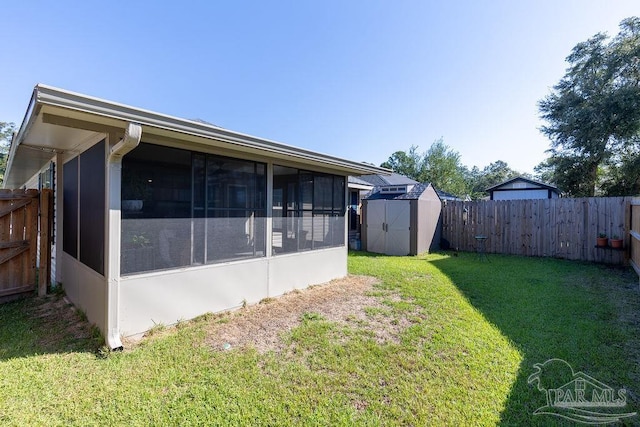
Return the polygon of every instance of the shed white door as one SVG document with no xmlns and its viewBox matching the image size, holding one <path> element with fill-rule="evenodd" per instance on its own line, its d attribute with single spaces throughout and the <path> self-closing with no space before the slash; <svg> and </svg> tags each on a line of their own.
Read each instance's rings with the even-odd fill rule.
<svg viewBox="0 0 640 427">
<path fill-rule="evenodd" d="M 367 250 L 371 252 L 388 254 L 389 255 L 408 255 L 410 252 L 410 201 L 406 200 L 395 200 L 391 201 L 383 200 L 378 200 L 374 201 L 369 201 L 367 205 Z"/>
</svg>

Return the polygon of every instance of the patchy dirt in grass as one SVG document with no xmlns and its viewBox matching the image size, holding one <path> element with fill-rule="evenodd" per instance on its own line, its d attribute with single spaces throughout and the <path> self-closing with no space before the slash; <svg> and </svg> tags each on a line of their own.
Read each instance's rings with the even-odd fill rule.
<svg viewBox="0 0 640 427">
<path fill-rule="evenodd" d="M 38 345 L 45 349 L 57 349 L 66 343 L 73 343 L 79 341 L 90 340 L 95 336 L 91 325 L 86 319 L 64 296 L 53 294 L 34 299 L 29 309 L 30 316 L 40 319 L 47 333 L 41 335 L 38 339 Z"/>
<path fill-rule="evenodd" d="M 222 316 L 212 321 L 208 331 L 209 335 L 207 342 L 215 351 L 241 347 L 253 347 L 261 354 L 269 351 L 282 352 L 285 346 L 282 335 L 299 326 L 304 315 L 317 314 L 327 321 L 368 331 L 378 343 L 398 342 L 400 333 L 409 326 L 416 317 L 421 315 L 418 311 L 399 315 L 394 311 L 393 304 L 404 301 L 399 294 L 373 287 L 378 281 L 372 277 L 354 275 L 300 291 L 294 291 L 277 298 L 264 300 L 260 303 Z"/>
<path fill-rule="evenodd" d="M 297 290 L 276 298 L 268 298 L 257 304 L 231 312 L 208 316 L 206 344 L 215 350 L 252 347 L 261 353 L 272 351 L 282 353 L 288 349 L 283 336 L 301 324 L 304 317 L 317 318 L 356 330 L 363 331 L 378 343 L 399 342 L 400 335 L 407 327 L 425 317 L 417 306 L 411 310 L 411 301 L 401 297 L 398 293 L 376 287 L 378 280 L 372 277 L 354 275 L 302 290 Z M 96 337 L 93 327 L 65 296 L 53 294 L 45 297 L 33 299 L 28 308 L 29 316 L 40 320 L 47 333 L 39 334 L 38 345 L 44 351 L 61 350 L 70 346 L 86 345 Z M 174 328 L 164 328 L 144 336 L 161 336 Z M 125 341 L 125 348 L 135 347 L 139 339 L 133 340 L 129 339 Z M 339 340 L 345 337 L 335 336 Z"/>
</svg>

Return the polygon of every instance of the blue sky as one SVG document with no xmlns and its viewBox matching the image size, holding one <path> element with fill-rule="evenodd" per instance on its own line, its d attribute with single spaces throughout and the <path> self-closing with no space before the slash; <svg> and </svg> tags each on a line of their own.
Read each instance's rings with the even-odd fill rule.
<svg viewBox="0 0 640 427">
<path fill-rule="evenodd" d="M 183 118 L 197 118 L 237 131 L 354 160 L 380 164 L 394 152 L 417 144 L 422 152 L 441 136 L 445 143 L 461 154 L 464 165 L 484 167 L 492 161 L 505 160 L 512 168 L 529 173 L 544 157 L 550 142 L 540 134 L 537 103 L 563 75 L 566 67 L 564 60 L 574 45 L 601 31 L 615 36 L 621 19 L 640 14 L 639 0 L 405 1 L 342 0 L 304 1 L 240 1 L 110 2 L 26 1 L 3 5 L 3 21 L 0 27 L 4 64 L 0 71 L 0 121 L 21 122 L 34 84 L 42 83 Z"/>
</svg>

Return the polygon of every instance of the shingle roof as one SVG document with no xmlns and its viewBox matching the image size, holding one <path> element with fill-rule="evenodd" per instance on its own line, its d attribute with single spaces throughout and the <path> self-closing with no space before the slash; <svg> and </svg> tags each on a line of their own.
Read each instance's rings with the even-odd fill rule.
<svg viewBox="0 0 640 427">
<path fill-rule="evenodd" d="M 368 200 L 382 200 L 380 199 L 389 200 L 417 200 L 423 193 L 431 184 L 427 183 L 416 183 L 413 187 L 409 192 L 400 194 L 396 193 L 389 194 L 380 192 L 383 186 L 378 186 L 373 189 L 370 195 L 365 198 Z"/>
<path fill-rule="evenodd" d="M 435 190 L 441 200 L 458 201 L 463 200 L 463 199 L 457 196 L 442 190 L 440 190 L 434 187 Z"/>
<path fill-rule="evenodd" d="M 374 186 L 404 185 L 413 184 L 418 184 L 418 182 L 410 178 L 400 174 L 394 172 L 389 175 L 364 175 L 356 177 Z"/>
<path fill-rule="evenodd" d="M 350 184 L 354 184 L 368 186 L 372 186 L 372 184 L 371 183 L 364 180 L 359 177 L 353 176 L 349 176 L 348 179 L 348 183 Z"/>
</svg>

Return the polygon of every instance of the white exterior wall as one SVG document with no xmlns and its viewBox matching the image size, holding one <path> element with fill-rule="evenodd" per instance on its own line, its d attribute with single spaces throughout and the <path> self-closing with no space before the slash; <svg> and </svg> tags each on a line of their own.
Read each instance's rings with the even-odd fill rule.
<svg viewBox="0 0 640 427">
<path fill-rule="evenodd" d="M 536 199 L 548 199 L 548 189 L 520 189 L 517 190 L 493 191 L 493 200 L 513 200 Z"/>
<path fill-rule="evenodd" d="M 61 256 L 58 257 L 58 262 L 62 261 L 59 270 L 65 292 L 70 301 L 78 307 L 86 314 L 89 321 L 99 327 L 101 331 L 106 331 L 106 282 L 105 277 L 101 275 L 68 254 L 62 251 Z"/>
<path fill-rule="evenodd" d="M 278 296 L 296 289 L 302 289 L 315 284 L 323 283 L 347 276 L 347 258 L 348 252 L 346 246 L 275 256 L 270 259 L 269 270 L 269 297 Z"/>
<path fill-rule="evenodd" d="M 24 188 L 27 189 L 39 189 L 38 182 L 39 184 L 39 173 L 35 175 L 34 175 L 30 180 L 25 183 Z"/>
<path fill-rule="evenodd" d="M 122 336 L 129 336 L 146 331 L 156 324 L 170 325 L 182 320 L 187 320 L 208 312 L 218 312 L 241 307 L 245 301 L 249 304 L 255 304 L 264 298 L 278 296 L 290 291 L 330 281 L 347 275 L 347 247 L 339 247 L 279 256 L 180 269 L 172 271 L 161 271 L 120 278 L 119 301 L 119 329 Z"/>
</svg>

